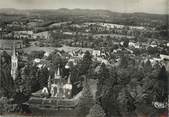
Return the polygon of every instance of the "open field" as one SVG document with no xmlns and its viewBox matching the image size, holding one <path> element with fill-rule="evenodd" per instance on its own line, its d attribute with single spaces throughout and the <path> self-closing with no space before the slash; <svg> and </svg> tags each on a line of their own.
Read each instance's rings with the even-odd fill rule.
<svg viewBox="0 0 169 117">
<path fill-rule="evenodd" d="M 135 37 L 134 36 L 130 36 L 117 34 L 94 34 L 93 36 L 94 38 L 99 37 L 99 38 L 104 37 L 110 36 L 112 38 L 127 38 L 131 39 Z"/>
<path fill-rule="evenodd" d="M 55 49 L 62 50 L 66 51 L 64 52 L 69 52 L 80 48 L 78 47 L 74 47 L 64 46 L 59 48 L 53 47 L 40 47 L 36 46 L 32 46 L 30 47 L 22 49 L 25 51 L 23 52 L 30 53 L 32 51 L 41 51 L 41 50 L 49 53 L 53 52 Z M 84 51 L 89 50 L 89 51 L 93 49 L 87 48 L 81 48 L 83 52 Z"/>
</svg>

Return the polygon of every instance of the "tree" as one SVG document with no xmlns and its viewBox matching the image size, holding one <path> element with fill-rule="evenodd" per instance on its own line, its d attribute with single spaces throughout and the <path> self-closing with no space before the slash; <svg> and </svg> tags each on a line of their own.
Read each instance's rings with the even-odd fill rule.
<svg viewBox="0 0 169 117">
<path fill-rule="evenodd" d="M 0 55 L 1 57 L 0 58 L 1 62 L 0 60 L 1 64 L 1 65 L 6 64 L 4 63 L 10 64 L 11 60 L 11 56 L 5 51 L 3 51 Z"/>
<path fill-rule="evenodd" d="M 149 73 L 152 72 L 152 65 L 150 60 L 148 59 L 144 65 L 144 69 L 145 73 Z"/>
<path fill-rule="evenodd" d="M 118 85 L 115 85 L 106 92 L 108 93 L 106 93 L 101 97 L 100 98 L 100 103 L 103 108 L 105 111 L 107 117 L 121 117 L 121 115 L 120 111 L 121 111 L 119 107 L 119 103 L 117 99 L 118 95 L 118 93 L 122 87 Z"/>
<path fill-rule="evenodd" d="M 43 67 L 39 72 L 39 83 L 41 87 L 41 88 L 46 87 L 47 87 L 48 82 L 49 72 L 47 68 L 48 67 Z"/>
<path fill-rule="evenodd" d="M 30 45 L 29 40 L 28 38 L 22 38 L 23 42 L 23 46 L 24 45 L 27 47 Z"/>
<path fill-rule="evenodd" d="M 151 46 L 147 48 L 148 53 L 151 54 L 155 54 L 159 53 L 159 49 L 156 47 L 151 47 Z"/>
<path fill-rule="evenodd" d="M 156 95 L 156 100 L 162 102 L 167 101 L 168 91 L 168 75 L 165 67 L 163 65 L 157 77 L 156 83 L 152 86 L 154 86 L 154 92 Z"/>
<path fill-rule="evenodd" d="M 98 77 L 97 90 L 96 95 L 97 97 L 95 98 L 98 98 L 103 95 L 108 91 L 109 91 L 109 87 L 110 89 L 112 85 L 112 80 L 110 78 L 108 67 L 107 69 L 106 66 L 104 63 L 102 63 L 99 73 L 97 76 Z"/>
<path fill-rule="evenodd" d="M 1 97 L 0 100 L 0 114 L 6 113 L 11 111 L 13 109 L 11 109 L 9 104 L 8 103 L 8 99 L 5 97 Z"/>
<path fill-rule="evenodd" d="M 44 55 L 45 51 L 33 51 L 29 54 L 29 58 L 32 60 L 36 58 L 42 59 Z"/>
<path fill-rule="evenodd" d="M 1 67 L 0 68 L 0 89 L 3 90 L 4 95 L 3 93 L 3 95 L 6 97 L 12 97 L 14 94 L 15 87 L 14 86 L 14 82 L 11 76 L 11 73 L 10 64 L 9 64 L 5 62 L 6 63 L 0 64 L 3 66 Z"/>
<path fill-rule="evenodd" d="M 51 53 L 47 59 L 49 62 L 50 60 L 51 65 L 50 63 L 51 71 L 55 72 L 55 70 L 59 67 L 62 69 L 64 69 L 67 62 L 66 57 L 63 55 L 62 55 L 60 51 L 56 50 L 55 51 Z"/>
<path fill-rule="evenodd" d="M 105 113 L 103 109 L 99 104 L 95 104 L 90 110 L 89 113 L 87 117 L 105 117 Z"/>
<path fill-rule="evenodd" d="M 131 96 L 130 92 L 125 89 L 123 89 L 119 94 L 118 100 L 119 102 L 121 113 L 123 116 L 128 116 L 131 115 L 129 116 L 133 115 L 136 108 L 135 103 L 135 99 Z"/>
<path fill-rule="evenodd" d="M 129 44 L 129 40 L 127 39 L 125 39 L 123 45 L 123 46 L 127 48 Z"/>
<path fill-rule="evenodd" d="M 128 65 L 129 57 L 126 55 L 122 55 L 120 59 L 120 67 L 122 67 L 126 68 Z"/>
<path fill-rule="evenodd" d="M 86 83 L 82 92 L 82 96 L 80 98 L 78 106 L 76 107 L 77 115 L 78 117 L 82 117 L 86 116 L 89 112 L 90 108 L 92 107 L 94 103 L 93 96 L 91 93 L 90 88 L 89 90 L 89 85 Z"/>
<path fill-rule="evenodd" d="M 86 51 L 84 57 L 83 55 L 83 59 L 81 63 L 80 62 L 80 67 L 79 70 L 80 68 L 80 73 L 81 75 L 86 74 L 87 74 L 88 71 L 92 62 L 92 56 L 89 51 Z"/>
</svg>

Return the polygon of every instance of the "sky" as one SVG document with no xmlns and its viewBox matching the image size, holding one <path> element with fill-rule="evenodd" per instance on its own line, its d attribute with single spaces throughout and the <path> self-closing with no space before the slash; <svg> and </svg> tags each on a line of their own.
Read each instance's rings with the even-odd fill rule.
<svg viewBox="0 0 169 117">
<path fill-rule="evenodd" d="M 0 8 L 7 8 L 26 9 L 50 9 L 67 8 L 72 9 L 76 8 L 87 9 L 104 9 L 113 11 L 118 12 L 142 12 L 160 14 L 167 14 L 167 13 L 169 10 L 169 0 L 0 0 Z"/>
</svg>

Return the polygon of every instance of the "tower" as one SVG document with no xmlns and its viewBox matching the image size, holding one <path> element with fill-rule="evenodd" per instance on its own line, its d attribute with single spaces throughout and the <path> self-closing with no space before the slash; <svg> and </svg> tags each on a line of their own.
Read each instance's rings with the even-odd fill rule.
<svg viewBox="0 0 169 117">
<path fill-rule="evenodd" d="M 63 86 L 64 92 L 65 97 L 70 98 L 72 94 L 72 87 L 71 80 L 71 76 L 70 74 L 67 80 L 67 83 Z"/>
<path fill-rule="evenodd" d="M 13 47 L 11 61 L 11 75 L 14 81 L 15 81 L 17 75 L 18 63 L 18 59 L 16 55 L 15 44 L 15 43 L 14 41 Z"/>
<path fill-rule="evenodd" d="M 57 79 L 60 80 L 61 79 L 60 70 L 58 66 L 57 75 L 55 71 L 55 74 L 54 79 L 57 80 Z"/>
<path fill-rule="evenodd" d="M 71 84 L 71 78 L 70 80 L 71 76 L 70 74 L 68 78 L 67 84 Z"/>
<path fill-rule="evenodd" d="M 55 81 L 57 81 L 57 98 L 62 98 L 63 92 L 63 88 L 62 90 L 63 86 L 61 85 L 63 85 L 61 80 L 60 69 L 58 66 L 57 75 L 55 72 Z"/>
<path fill-rule="evenodd" d="M 50 93 L 51 91 L 51 96 L 54 97 L 61 98 L 63 93 L 62 94 L 63 90 L 62 92 L 63 89 L 62 86 L 63 88 L 62 84 L 63 86 L 61 77 L 60 73 L 60 70 L 58 66 L 57 73 L 55 71 L 54 78 L 54 82 L 51 86 Z"/>
<path fill-rule="evenodd" d="M 49 74 L 48 83 L 48 89 L 51 90 L 51 76 Z"/>
</svg>

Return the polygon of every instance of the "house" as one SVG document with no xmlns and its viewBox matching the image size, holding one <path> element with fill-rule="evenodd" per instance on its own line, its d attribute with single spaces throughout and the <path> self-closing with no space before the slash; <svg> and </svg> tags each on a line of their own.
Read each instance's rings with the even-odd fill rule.
<svg viewBox="0 0 169 117">
<path fill-rule="evenodd" d="M 163 60 L 169 60 L 169 55 L 166 55 L 160 54 L 160 58 Z"/>
<path fill-rule="evenodd" d="M 92 55 L 95 57 L 102 55 L 101 54 L 100 50 L 93 50 Z"/>
<path fill-rule="evenodd" d="M 129 42 L 128 46 L 129 44 L 129 47 L 140 48 L 140 47 L 139 43 Z"/>
<path fill-rule="evenodd" d="M 16 31 L 15 30 L 14 35 L 20 38 L 32 38 L 33 32 L 34 31 Z"/>
<path fill-rule="evenodd" d="M 49 32 L 47 31 L 43 31 L 45 32 L 34 33 L 33 36 L 34 39 L 40 38 L 41 39 L 48 39 L 49 37 Z"/>
<path fill-rule="evenodd" d="M 13 33 L 19 34 L 32 35 L 33 33 L 33 31 L 29 30 L 27 31 L 16 31 Z"/>
<path fill-rule="evenodd" d="M 104 59 L 100 57 L 97 57 L 97 61 L 98 61 L 107 65 L 109 64 L 108 60 Z"/>
<path fill-rule="evenodd" d="M 63 32 L 64 35 L 73 35 L 75 33 L 71 32 Z"/>
<path fill-rule="evenodd" d="M 169 47 L 169 43 L 167 43 L 167 47 Z"/>
<path fill-rule="evenodd" d="M 38 63 L 42 60 L 38 58 L 34 59 L 35 64 L 36 63 Z"/>
<path fill-rule="evenodd" d="M 153 46 L 153 48 L 158 46 L 157 42 L 156 41 L 152 41 L 150 45 L 152 48 Z"/>
</svg>

